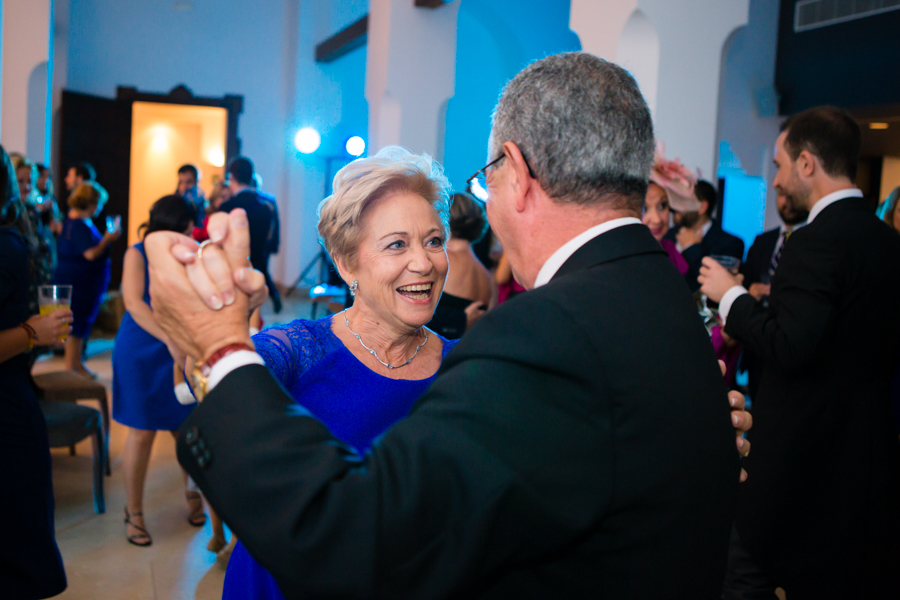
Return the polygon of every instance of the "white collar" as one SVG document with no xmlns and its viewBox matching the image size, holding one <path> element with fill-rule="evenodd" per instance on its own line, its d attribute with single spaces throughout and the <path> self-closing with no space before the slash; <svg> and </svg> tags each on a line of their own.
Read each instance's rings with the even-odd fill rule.
<svg viewBox="0 0 900 600">
<path fill-rule="evenodd" d="M 815 204 L 809 212 L 809 216 L 806 223 L 811 224 L 818 214 L 828 206 L 842 199 L 858 197 L 863 197 L 862 191 L 856 188 L 849 188 L 837 191 L 820 198 Z"/>
<path fill-rule="evenodd" d="M 539 271 L 533 287 L 537 288 L 548 283 L 560 268 L 577 250 L 596 237 L 611 230 L 622 226 L 634 224 L 642 224 L 639 219 L 632 217 L 625 217 L 610 220 L 590 228 L 569 241 L 553 253 Z"/>
<path fill-rule="evenodd" d="M 709 219 L 704 225 L 701 230 L 702 234 L 702 237 L 706 238 L 705 237 L 713 225 L 713 223 L 712 219 Z"/>
<path fill-rule="evenodd" d="M 801 228 L 805 226 L 809 221 L 804 221 L 795 225 L 789 226 L 782 222 L 780 228 L 780 236 L 789 231 L 792 233 Z"/>
</svg>

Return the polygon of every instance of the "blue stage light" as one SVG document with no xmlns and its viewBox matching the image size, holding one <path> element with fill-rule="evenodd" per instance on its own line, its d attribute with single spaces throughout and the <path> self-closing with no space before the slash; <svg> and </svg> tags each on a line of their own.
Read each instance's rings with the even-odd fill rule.
<svg viewBox="0 0 900 600">
<path fill-rule="evenodd" d="M 348 139 L 345 145 L 345 148 L 348 154 L 355 157 L 359 157 L 365 152 L 366 146 L 365 140 L 359 136 L 353 136 Z"/>
<path fill-rule="evenodd" d="M 294 143 L 297 150 L 304 154 L 310 154 L 316 151 L 319 147 L 321 143 L 321 137 L 318 131 L 311 127 L 304 127 L 298 131 L 294 139 Z"/>
</svg>

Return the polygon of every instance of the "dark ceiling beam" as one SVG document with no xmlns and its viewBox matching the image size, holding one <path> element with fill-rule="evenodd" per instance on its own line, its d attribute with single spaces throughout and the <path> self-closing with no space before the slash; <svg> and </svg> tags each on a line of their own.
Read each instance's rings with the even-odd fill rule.
<svg viewBox="0 0 900 600">
<path fill-rule="evenodd" d="M 360 19 L 324 41 L 317 45 L 315 49 L 315 60 L 318 62 L 330 62 L 366 44 L 367 40 L 368 24 L 368 13 Z"/>
</svg>

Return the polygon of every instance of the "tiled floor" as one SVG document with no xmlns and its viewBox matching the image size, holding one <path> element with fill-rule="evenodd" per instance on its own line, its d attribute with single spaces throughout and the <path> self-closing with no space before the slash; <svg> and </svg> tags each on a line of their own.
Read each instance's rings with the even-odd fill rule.
<svg viewBox="0 0 900 600">
<path fill-rule="evenodd" d="M 131 600 L 208 600 L 221 598 L 225 564 L 217 563 L 215 555 L 205 549 L 212 532 L 209 522 L 202 528 L 191 527 L 187 521 L 188 511 L 180 469 L 176 461 L 172 436 L 164 432 L 159 433 L 155 442 L 145 488 L 144 511 L 147 527 L 153 539 L 152 547 L 140 548 L 126 542 L 123 518 L 125 499 L 121 460 L 126 431 L 125 427 L 113 421 L 111 427 L 110 452 L 112 475 L 104 480 L 107 513 L 98 516 L 93 510 L 91 488 L 91 449 L 89 439 L 78 445 L 76 457 L 71 457 L 66 449 L 52 450 L 53 481 L 56 504 L 56 532 L 68 579 L 68 589 L 57 598 L 68 600 L 126 599 Z M 111 341 L 99 340 L 89 344 L 88 368 L 99 373 L 101 381 L 111 390 Z M 299 293 L 285 302 L 285 310 L 278 316 L 271 314 L 268 303 L 264 310 L 264 319 L 271 324 L 309 316 L 309 303 L 298 301 Z M 35 368 L 35 373 L 62 369 L 61 358 L 51 357 L 40 361 Z"/>
</svg>

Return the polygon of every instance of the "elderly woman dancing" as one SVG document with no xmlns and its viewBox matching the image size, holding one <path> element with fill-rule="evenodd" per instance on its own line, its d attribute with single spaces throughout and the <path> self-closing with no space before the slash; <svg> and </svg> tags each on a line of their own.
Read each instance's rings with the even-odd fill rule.
<svg viewBox="0 0 900 600">
<path fill-rule="evenodd" d="M 419 396 L 430 386 L 444 358 L 454 344 L 424 327 L 432 318 L 449 271 L 445 245 L 449 231 L 449 184 L 439 165 L 425 155 L 417 156 L 402 148 L 390 147 L 369 158 L 357 160 L 340 170 L 334 180 L 334 194 L 320 204 L 319 237 L 355 297 L 353 306 L 342 313 L 316 321 L 298 320 L 287 325 L 271 328 L 253 338 L 254 345 L 270 369 L 294 398 L 329 428 L 333 434 L 362 453 L 393 424 L 406 416 Z M 227 570 L 223 598 L 283 598 L 274 580 L 237 542 Z"/>
</svg>

